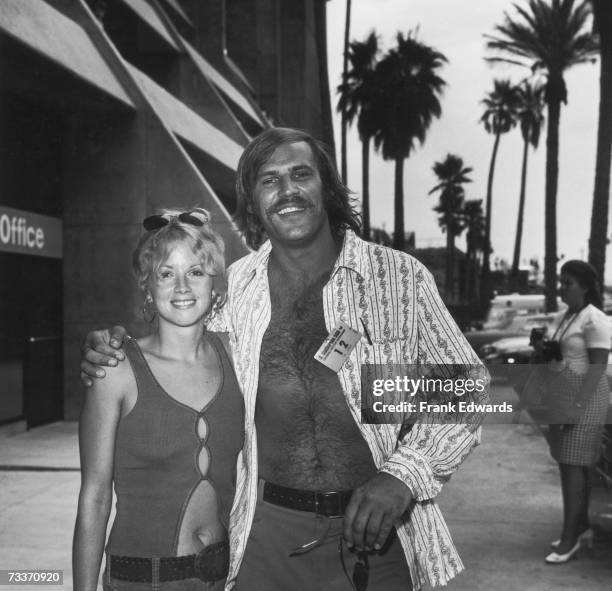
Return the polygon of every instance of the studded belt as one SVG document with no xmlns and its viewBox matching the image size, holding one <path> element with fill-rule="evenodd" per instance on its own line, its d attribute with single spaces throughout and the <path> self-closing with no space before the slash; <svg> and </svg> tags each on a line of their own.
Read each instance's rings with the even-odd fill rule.
<svg viewBox="0 0 612 591">
<path fill-rule="evenodd" d="M 269 482 L 265 482 L 263 496 L 264 501 L 283 507 L 301 511 L 312 512 L 318 515 L 335 518 L 343 517 L 346 509 L 349 503 L 352 491 L 311 491 L 291 488 L 278 485 Z"/>
<path fill-rule="evenodd" d="M 185 556 L 152 558 L 109 555 L 110 567 L 110 577 L 122 580 L 136 582 L 151 582 L 155 581 L 164 582 L 193 578 L 197 578 L 203 581 L 212 582 L 225 578 L 229 569 L 229 546 L 227 540 L 204 547 L 199 553 Z"/>
</svg>

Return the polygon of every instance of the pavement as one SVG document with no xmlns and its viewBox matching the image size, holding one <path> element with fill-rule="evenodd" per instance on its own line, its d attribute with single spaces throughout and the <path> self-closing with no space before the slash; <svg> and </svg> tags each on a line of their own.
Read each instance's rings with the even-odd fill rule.
<svg viewBox="0 0 612 591">
<path fill-rule="evenodd" d="M 531 424 L 485 424 L 481 445 L 473 453 L 445 487 L 438 499 L 466 568 L 446 589 L 450 591 L 610 591 L 612 587 L 612 541 L 600 526 L 612 512 L 612 491 L 595 487 L 591 505 L 596 535 L 594 550 L 581 549 L 577 559 L 565 565 L 550 566 L 542 560 L 549 551 L 549 542 L 559 536 L 562 513 L 562 505 L 557 465 L 549 456 L 546 444 L 538 428 Z M 80 480 L 76 423 L 60 422 L 25 431 L 9 427 L 0 427 L 0 569 L 59 569 L 64 571 L 63 589 L 71 588 L 71 544 Z M 493 393 L 496 401 L 513 399 L 513 391 L 502 385 L 495 385 Z M 41 586 L 10 586 L 6 589 L 39 590 Z"/>
</svg>

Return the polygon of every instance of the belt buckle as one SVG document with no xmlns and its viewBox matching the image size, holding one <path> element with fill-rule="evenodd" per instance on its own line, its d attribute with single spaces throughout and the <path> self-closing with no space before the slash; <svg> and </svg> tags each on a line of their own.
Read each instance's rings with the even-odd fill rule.
<svg viewBox="0 0 612 591">
<path fill-rule="evenodd" d="M 344 513 L 342 509 L 342 498 L 340 493 L 336 492 L 318 492 L 314 494 L 315 513 L 317 516 L 321 515 L 333 519 L 340 518 L 344 517 Z M 319 513 L 320 504 L 331 498 L 335 498 L 336 502 L 335 510 L 336 512 L 331 514 L 323 513 Z M 321 497 L 323 500 L 319 501 Z"/>
<path fill-rule="evenodd" d="M 210 580 L 209 565 L 208 565 L 206 548 L 202 548 L 194 557 L 194 565 L 193 563 L 195 577 L 205 582 L 209 582 Z"/>
<path fill-rule="evenodd" d="M 194 556 L 194 573 L 197 578 L 205 582 L 214 582 L 222 578 L 227 576 L 229 568 L 229 553 L 226 548 L 220 543 L 217 543 L 203 548 Z"/>
</svg>

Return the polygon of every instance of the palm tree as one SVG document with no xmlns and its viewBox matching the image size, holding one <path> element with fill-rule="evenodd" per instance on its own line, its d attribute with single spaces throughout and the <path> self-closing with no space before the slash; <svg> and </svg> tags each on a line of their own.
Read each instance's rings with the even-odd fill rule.
<svg viewBox="0 0 612 591">
<path fill-rule="evenodd" d="M 347 0 L 346 7 L 346 14 L 343 51 L 343 61 L 342 84 L 347 82 L 348 61 L 351 15 L 351 0 Z M 341 176 L 343 183 L 347 184 L 347 115 L 344 109 L 341 113 Z"/>
<path fill-rule="evenodd" d="M 592 60 L 596 52 L 596 41 L 587 26 L 591 12 L 589 3 L 584 0 L 578 2 L 575 7 L 575 0 L 528 0 L 527 7 L 514 6 L 517 14 L 512 19 L 506 12 L 504 23 L 495 27 L 496 36 L 488 36 L 487 47 L 498 54 L 489 61 L 500 61 L 528 67 L 534 73 L 541 72 L 546 76 L 545 97 L 548 118 L 547 137 L 545 204 L 545 280 L 546 307 L 548 311 L 557 310 L 557 268 L 556 203 L 558 176 L 559 131 L 561 104 L 567 102 L 567 90 L 564 78 L 565 71 L 571 67 Z"/>
<path fill-rule="evenodd" d="M 478 274 L 479 260 L 479 254 L 484 253 L 486 232 L 485 231 L 486 222 L 482 206 L 482 200 L 468 200 L 464 202 L 463 211 L 463 216 L 466 229 L 466 265 L 467 269 L 466 276 L 466 285 L 465 292 L 468 300 L 471 300 L 476 293 L 476 286 Z"/>
<path fill-rule="evenodd" d="M 410 30 L 405 38 L 401 33 L 397 33 L 397 45 L 388 52 L 378 64 L 376 71 L 377 80 L 381 86 L 380 111 L 382 115 L 381 126 L 374 138 L 376 147 L 382 146 L 383 159 L 391 159 L 395 161 L 395 200 L 394 213 L 395 219 L 393 243 L 394 248 L 401 250 L 405 248 L 403 177 L 404 161 L 414 149 L 417 139 L 422 145 L 433 119 L 441 115 L 440 95 L 445 82 L 437 73 L 447 60 L 443 54 L 417 40 L 416 33 Z"/>
<path fill-rule="evenodd" d="M 517 115 L 523 140 L 523 151 L 517 225 L 511 275 L 511 279 L 514 284 L 518 281 L 525 200 L 527 169 L 529 145 L 536 149 L 539 142 L 540 133 L 544 120 L 543 112 L 544 106 L 544 86 L 540 84 L 533 85 L 526 80 L 517 87 L 518 105 Z"/>
<path fill-rule="evenodd" d="M 482 273 L 483 298 L 487 303 L 490 296 L 489 292 L 490 288 L 489 283 L 491 243 L 490 239 L 493 183 L 496 161 L 501 135 L 508 132 L 516 123 L 516 113 L 518 102 L 516 87 L 508 80 L 494 80 L 494 89 L 482 100 L 485 110 L 480 120 L 484 125 L 487 132 L 495 135 L 488 176 L 486 202 L 485 238 L 485 246 Z"/>
<path fill-rule="evenodd" d="M 447 154 L 446 158 L 442 161 L 434 163 L 433 170 L 440 182 L 430 190 L 428 194 L 440 192 L 439 203 L 433 210 L 441 214 L 439 221 L 440 225 L 446 233 L 447 237 L 446 254 L 446 295 L 449 301 L 454 299 L 454 245 L 455 239 L 465 228 L 463 221 L 463 205 L 465 192 L 463 185 L 472 181 L 468 176 L 474 169 L 465 166 L 462 158 L 453 154 Z"/>
<path fill-rule="evenodd" d="M 350 43 L 349 58 L 352 67 L 348 72 L 344 83 L 337 88 L 340 95 L 337 107 L 338 111 L 344 112 L 350 125 L 357 116 L 357 125 L 362 146 L 362 203 L 363 237 L 368 241 L 370 234 L 369 181 L 369 166 L 370 142 L 379 127 L 380 114 L 376 100 L 379 93 L 380 87 L 375 80 L 375 69 L 377 58 L 379 52 L 377 35 L 373 30 L 363 42 L 354 41 Z"/>
<path fill-rule="evenodd" d="M 600 69 L 600 95 L 596 166 L 590 236 L 589 243 L 589 262 L 595 267 L 602 286 L 604 285 L 605 257 L 607 241 L 608 223 L 608 205 L 610 190 L 610 169 L 612 158 L 612 3 L 608 0 L 592 0 L 594 12 L 594 20 L 595 28 L 599 35 L 600 53 L 601 60 Z"/>
</svg>

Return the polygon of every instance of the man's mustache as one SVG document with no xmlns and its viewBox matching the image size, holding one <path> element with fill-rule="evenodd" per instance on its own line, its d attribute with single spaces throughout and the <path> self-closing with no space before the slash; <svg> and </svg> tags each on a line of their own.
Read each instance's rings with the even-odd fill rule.
<svg viewBox="0 0 612 591">
<path fill-rule="evenodd" d="M 310 203 L 305 199 L 299 196 L 293 196 L 295 197 L 282 198 L 276 203 L 267 209 L 266 210 L 266 215 L 269 216 L 280 211 L 285 208 L 290 206 L 299 207 L 303 207 L 305 208 L 310 206 Z"/>
</svg>

